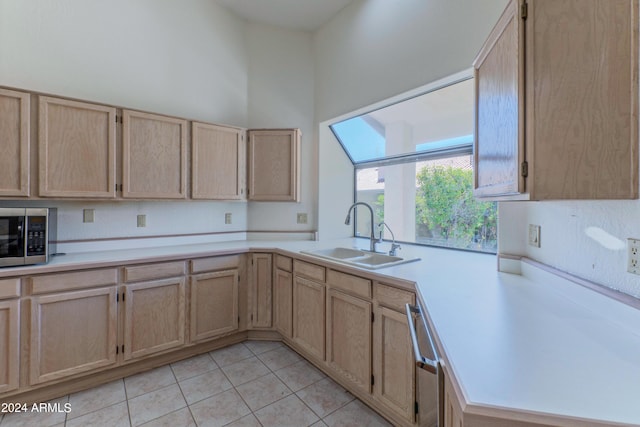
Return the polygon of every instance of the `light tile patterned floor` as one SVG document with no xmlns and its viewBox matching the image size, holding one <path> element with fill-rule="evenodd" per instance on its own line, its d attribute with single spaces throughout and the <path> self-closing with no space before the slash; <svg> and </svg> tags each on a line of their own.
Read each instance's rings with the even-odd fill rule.
<svg viewBox="0 0 640 427">
<path fill-rule="evenodd" d="M 335 426 L 390 426 L 385 420 L 282 343 L 269 341 L 247 341 L 93 388 L 52 401 L 63 405 L 68 402 L 71 406 L 70 413 L 29 413 L 0 415 L 0 427 L 24 426 L 85 427 L 94 426 L 103 427 L 136 426 L 154 427 L 161 426 L 173 427 L 256 426 L 272 427 Z"/>
</svg>

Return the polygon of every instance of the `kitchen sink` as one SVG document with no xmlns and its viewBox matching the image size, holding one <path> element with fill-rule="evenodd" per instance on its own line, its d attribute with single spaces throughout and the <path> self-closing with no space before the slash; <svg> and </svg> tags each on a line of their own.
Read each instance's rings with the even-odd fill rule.
<svg viewBox="0 0 640 427">
<path fill-rule="evenodd" d="M 378 269 L 416 261 L 420 260 L 420 258 L 405 258 L 389 255 L 382 253 L 375 253 L 363 250 L 338 247 L 336 248 L 325 249 L 310 251 L 301 251 L 302 253 L 346 264 L 368 269 Z"/>
</svg>

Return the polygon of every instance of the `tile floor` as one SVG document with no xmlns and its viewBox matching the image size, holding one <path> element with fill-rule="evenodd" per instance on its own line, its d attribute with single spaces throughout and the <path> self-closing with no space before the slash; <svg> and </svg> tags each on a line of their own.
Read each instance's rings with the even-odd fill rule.
<svg viewBox="0 0 640 427">
<path fill-rule="evenodd" d="M 63 407 L 67 402 L 71 407 L 70 412 L 32 412 L 0 415 L 0 427 L 23 426 L 33 427 L 146 426 L 186 427 L 191 426 L 276 426 L 280 427 L 323 426 L 391 426 L 385 420 L 282 343 L 269 341 L 249 341 L 204 354 L 51 401 Z"/>
</svg>

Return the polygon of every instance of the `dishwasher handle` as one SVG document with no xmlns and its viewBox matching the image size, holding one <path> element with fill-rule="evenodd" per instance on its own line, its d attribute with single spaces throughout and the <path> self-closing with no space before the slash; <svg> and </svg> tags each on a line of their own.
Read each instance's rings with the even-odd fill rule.
<svg viewBox="0 0 640 427">
<path fill-rule="evenodd" d="M 438 374 L 438 361 L 429 359 L 422 355 L 419 346 L 415 327 L 412 314 L 413 313 L 421 315 L 420 309 L 407 303 L 405 307 L 408 324 L 413 347 L 414 358 L 416 362 L 416 366 L 433 374 Z M 432 338 L 428 335 L 429 342 L 432 343 Z M 428 330 L 424 331 L 429 334 Z"/>
</svg>

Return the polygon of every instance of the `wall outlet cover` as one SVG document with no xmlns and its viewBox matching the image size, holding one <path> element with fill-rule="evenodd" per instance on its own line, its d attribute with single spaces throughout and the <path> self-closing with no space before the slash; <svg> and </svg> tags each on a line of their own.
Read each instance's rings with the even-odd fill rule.
<svg viewBox="0 0 640 427">
<path fill-rule="evenodd" d="M 541 246 L 540 240 L 541 226 L 532 224 L 529 224 L 528 244 L 533 247 L 535 247 L 540 248 Z"/>
<path fill-rule="evenodd" d="M 225 224 L 231 224 L 232 222 L 232 213 L 225 213 Z"/>
<path fill-rule="evenodd" d="M 137 215 L 137 227 L 146 227 L 146 215 L 142 214 L 141 215 Z"/>
<path fill-rule="evenodd" d="M 307 224 L 308 216 L 307 218 L 307 213 L 298 213 L 297 216 L 297 223 L 300 224 Z"/>
<path fill-rule="evenodd" d="M 640 240 L 638 239 L 628 238 L 628 253 L 627 272 L 635 274 L 640 275 Z"/>
<path fill-rule="evenodd" d="M 86 223 L 93 223 L 95 218 L 95 213 L 94 209 L 83 209 L 83 222 Z"/>
</svg>

